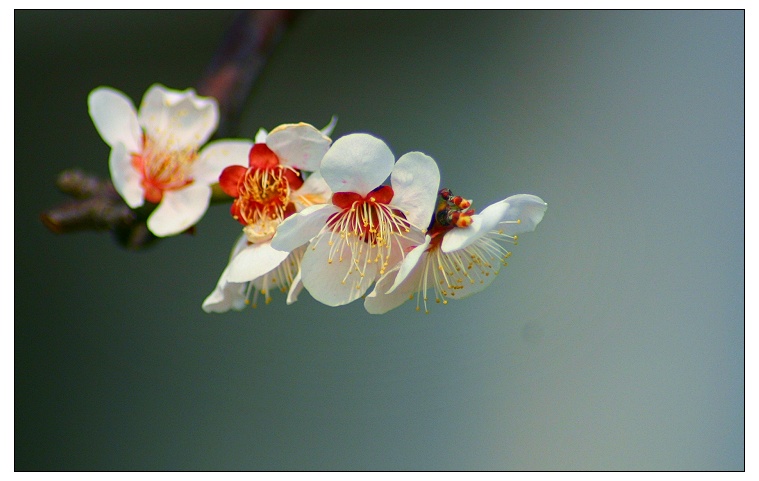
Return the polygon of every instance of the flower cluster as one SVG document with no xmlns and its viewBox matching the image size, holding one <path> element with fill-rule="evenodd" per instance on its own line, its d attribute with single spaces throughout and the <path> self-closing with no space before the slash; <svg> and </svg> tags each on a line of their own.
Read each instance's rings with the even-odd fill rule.
<svg viewBox="0 0 759 481">
<path fill-rule="evenodd" d="M 155 236 L 175 235 L 193 226 L 206 211 L 215 182 L 232 200 L 230 214 L 243 228 L 214 290 L 201 305 L 206 312 L 223 312 L 257 304 L 260 294 L 268 304 L 273 290 L 285 292 L 288 305 L 296 300 L 303 287 L 318 301 L 331 306 L 341 306 L 363 297 L 367 312 L 382 314 L 416 297 L 416 308 L 428 312 L 428 291 L 432 291 L 437 304 L 466 297 L 489 286 L 511 253 L 506 246 L 517 242 L 517 234 L 534 230 L 548 207 L 539 197 L 523 194 L 509 197 L 477 213 L 470 201 L 441 188 L 437 162 L 421 152 L 410 152 L 397 159 L 383 140 L 365 133 L 348 134 L 332 142 L 330 136 L 336 120 L 320 130 L 306 123 L 280 125 L 269 132 L 260 129 L 254 140 L 217 140 L 202 147 L 217 127 L 218 108 L 214 99 L 198 97 L 191 89 L 180 93 L 156 84 L 148 90 L 137 113 L 130 100 L 118 91 L 103 86 L 90 93 L 89 106 L 94 125 L 111 149 L 110 168 L 114 186 L 130 207 L 137 208 L 147 202 L 155 207 L 146 223 Z"/>
</svg>

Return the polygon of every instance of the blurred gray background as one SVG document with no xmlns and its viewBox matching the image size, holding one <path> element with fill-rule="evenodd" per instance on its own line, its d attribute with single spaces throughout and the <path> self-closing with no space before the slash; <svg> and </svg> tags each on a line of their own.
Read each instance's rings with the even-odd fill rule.
<svg viewBox="0 0 759 481">
<path fill-rule="evenodd" d="M 195 235 L 170 239 L 143 253 L 125 252 L 105 233 L 51 234 L 37 219 L 42 211 L 68 199 L 53 186 L 58 171 L 77 166 L 106 177 L 108 149 L 87 117 L 86 94 L 97 85 L 112 85 L 138 101 L 153 82 L 181 89 L 195 84 L 232 17 L 229 12 L 69 12 L 15 11 L 15 177 L 14 181 L 15 307 L 15 470 L 742 470 L 744 466 L 744 17 L 743 11 L 305 12 L 276 52 L 248 104 L 239 135 L 252 137 L 257 129 L 300 120 L 323 126 L 334 113 L 340 118 L 334 137 L 363 130 L 384 138 L 397 156 L 418 149 L 438 160 L 444 184 L 482 207 L 515 193 L 539 194 L 550 206 L 536 233 L 523 235 L 506 270 L 486 292 L 419 314 L 411 302 L 384 316 L 369 316 L 360 303 L 329 309 L 306 295 L 287 308 L 281 295 L 268 306 L 222 315 L 204 314 L 199 305 L 214 286 L 240 228 L 223 205 L 211 208 Z"/>
</svg>

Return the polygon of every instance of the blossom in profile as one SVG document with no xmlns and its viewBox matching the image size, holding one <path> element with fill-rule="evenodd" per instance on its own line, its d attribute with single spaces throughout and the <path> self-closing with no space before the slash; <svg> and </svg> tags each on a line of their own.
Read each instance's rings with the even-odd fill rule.
<svg viewBox="0 0 759 481">
<path fill-rule="evenodd" d="M 112 182 L 116 190 L 132 209 L 140 207 L 146 202 L 157 205 L 148 218 L 147 225 L 151 232 L 160 238 L 180 233 L 197 223 L 207 210 L 211 196 L 211 184 L 216 183 L 222 170 L 250 150 L 251 141 L 223 140 L 212 142 L 201 149 L 217 128 L 219 116 L 217 103 L 213 98 L 199 97 L 192 89 L 176 91 L 155 83 L 144 95 L 139 111 L 124 93 L 109 87 L 98 87 L 91 92 L 88 98 L 89 113 L 101 137 L 111 148 L 109 163 Z"/>
<path fill-rule="evenodd" d="M 520 233 L 533 231 L 544 216 L 547 205 L 540 197 L 525 194 L 515 195 L 490 205 L 477 215 L 472 207 L 471 201 L 452 194 L 449 189 L 442 189 L 437 210 L 424 241 L 412 249 L 401 263 L 388 272 L 377 282 L 374 290 L 365 298 L 365 307 L 370 314 L 382 314 L 417 296 L 417 311 L 423 308 L 428 313 L 428 291 L 433 290 L 435 302 L 447 304 L 449 299 L 461 299 L 483 290 L 491 284 L 512 253 L 505 246 L 509 244 L 516 245 Z"/>
<path fill-rule="evenodd" d="M 287 294 L 286 300 L 288 305 L 296 301 L 302 287 L 300 279 L 300 263 L 306 246 L 301 247 L 286 255 L 284 259 L 278 262 L 278 252 L 272 252 L 270 241 L 251 245 L 244 234 L 239 237 L 232 250 L 229 263 L 223 271 L 214 289 L 204 301 L 202 305 L 203 310 L 209 313 L 213 312 L 222 313 L 233 309 L 239 311 L 243 309 L 250 304 L 257 308 L 259 294 L 264 296 L 264 300 L 268 304 L 272 299 L 271 294 L 275 289 Z M 235 267 L 234 259 L 245 250 L 249 259 L 261 258 L 262 263 L 256 263 L 257 270 L 249 272 L 242 277 L 250 280 L 234 282 L 230 280 L 230 273 Z"/>
<path fill-rule="evenodd" d="M 301 264 L 303 285 L 316 300 L 331 306 L 345 305 L 362 296 L 375 280 L 403 258 L 407 247 L 421 242 L 434 210 L 439 182 L 438 166 L 433 159 L 419 152 L 406 153 L 396 162 L 393 154 L 382 140 L 367 134 L 352 134 L 339 138 L 325 154 L 319 172 L 333 193 L 330 203 L 311 206 L 287 218 L 278 228 L 271 246 L 288 253 L 308 242 Z M 390 175 L 390 185 L 382 184 Z"/>
</svg>

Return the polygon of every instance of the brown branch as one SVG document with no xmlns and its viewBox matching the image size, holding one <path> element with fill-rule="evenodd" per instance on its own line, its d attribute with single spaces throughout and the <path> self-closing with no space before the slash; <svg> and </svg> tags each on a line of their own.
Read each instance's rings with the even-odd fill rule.
<svg viewBox="0 0 759 481">
<path fill-rule="evenodd" d="M 296 16 L 294 12 L 281 10 L 265 11 L 247 11 L 236 14 L 225 37 L 215 53 L 205 73 L 196 86 L 199 94 L 217 98 L 220 110 L 220 123 L 215 136 L 225 136 L 234 129 L 245 101 L 267 60 L 286 28 Z M 62 192 L 71 196 L 73 200 L 50 209 L 40 215 L 40 219 L 49 230 L 60 234 L 88 230 L 111 231 L 122 246 L 136 250 L 152 244 L 157 238 L 151 234 L 146 225 L 146 219 L 152 208 L 146 207 L 135 210 L 129 208 L 115 190 L 110 179 L 102 179 L 78 170 L 67 170 L 58 175 L 57 186 Z"/>
<path fill-rule="evenodd" d="M 217 136 L 227 136 L 239 119 L 240 112 L 256 80 L 274 48 L 278 43 L 286 29 L 297 16 L 297 12 L 285 10 L 240 11 L 233 20 L 224 39 L 216 51 L 204 75 L 198 83 L 197 89 L 199 94 L 216 98 L 219 103 L 221 115 Z"/>
</svg>

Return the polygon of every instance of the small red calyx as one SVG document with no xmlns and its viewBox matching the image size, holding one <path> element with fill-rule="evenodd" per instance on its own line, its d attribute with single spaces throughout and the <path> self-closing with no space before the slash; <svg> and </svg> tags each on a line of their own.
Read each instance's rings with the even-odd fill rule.
<svg viewBox="0 0 759 481">
<path fill-rule="evenodd" d="M 328 219 L 328 224 L 335 232 L 343 232 L 349 237 L 355 236 L 355 238 L 371 245 L 387 246 L 391 234 L 409 230 L 409 224 L 402 212 L 389 206 L 395 193 L 391 186 L 380 186 L 364 196 L 354 192 L 335 192 L 332 197 L 332 203 L 343 211 L 334 214 Z"/>
<path fill-rule="evenodd" d="M 371 191 L 370 193 L 364 196 L 354 192 L 337 192 L 332 195 L 332 204 L 342 209 L 348 209 L 352 207 L 355 202 L 362 202 L 388 204 L 392 201 L 394 194 L 392 187 L 388 186 L 380 186 Z"/>
<path fill-rule="evenodd" d="M 230 210 L 232 217 L 245 226 L 251 226 L 255 224 L 265 225 L 267 231 L 273 229 L 272 221 L 276 224 L 295 212 L 295 206 L 290 200 L 290 193 L 300 188 L 304 182 L 300 172 L 296 169 L 282 165 L 276 154 L 263 143 L 253 145 L 249 153 L 249 167 L 238 165 L 226 167 L 220 175 L 219 184 L 223 191 L 235 199 Z"/>
</svg>

